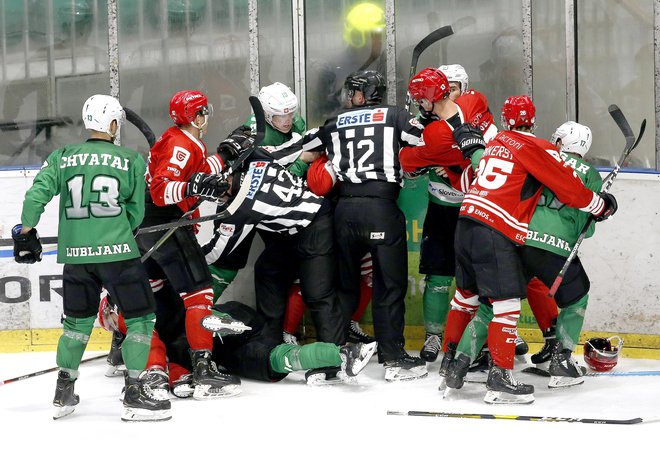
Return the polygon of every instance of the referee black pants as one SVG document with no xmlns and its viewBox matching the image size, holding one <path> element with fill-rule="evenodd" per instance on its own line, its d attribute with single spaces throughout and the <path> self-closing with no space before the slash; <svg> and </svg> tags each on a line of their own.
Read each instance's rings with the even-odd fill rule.
<svg viewBox="0 0 660 455">
<path fill-rule="evenodd" d="M 374 197 L 342 196 L 335 209 L 335 233 L 337 240 L 339 280 L 339 293 L 345 320 L 349 320 L 359 303 L 361 258 L 368 252 L 372 254 L 373 266 L 373 286 L 372 309 L 375 336 L 378 342 L 379 361 L 383 362 L 400 358 L 404 352 L 404 320 L 408 273 L 405 219 L 395 200 Z"/>
</svg>

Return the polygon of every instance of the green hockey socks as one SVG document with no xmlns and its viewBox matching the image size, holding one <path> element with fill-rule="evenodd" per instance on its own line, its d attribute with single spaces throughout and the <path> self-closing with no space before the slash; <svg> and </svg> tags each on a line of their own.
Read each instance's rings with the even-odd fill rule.
<svg viewBox="0 0 660 455">
<path fill-rule="evenodd" d="M 130 377 L 137 377 L 145 367 L 148 359 L 155 320 L 155 314 L 151 313 L 146 315 L 129 319 L 125 319 L 127 330 L 126 337 L 122 344 L 122 356 L 127 370 Z"/>
<path fill-rule="evenodd" d="M 449 291 L 453 278 L 450 276 L 426 275 L 425 280 L 425 287 L 423 297 L 423 314 L 426 333 L 441 335 L 444 331 L 448 313 L 450 308 L 449 301 Z"/>
<path fill-rule="evenodd" d="M 481 304 L 479 307 L 475 316 L 468 324 L 461 338 L 456 351 L 456 355 L 462 353 L 469 356 L 472 362 L 475 360 L 482 349 L 487 340 L 489 323 L 494 317 L 492 306 Z"/>
<path fill-rule="evenodd" d="M 588 300 L 588 293 L 575 303 L 565 308 L 561 309 L 557 319 L 556 336 L 557 340 L 561 342 L 562 346 L 566 349 L 575 350 L 584 321 Z"/>
<path fill-rule="evenodd" d="M 212 280 L 212 286 L 215 303 L 220 297 L 229 285 L 234 280 L 238 273 L 238 270 L 227 269 L 219 267 L 213 265 L 209 265 L 209 270 L 211 274 Z"/>
<path fill-rule="evenodd" d="M 64 317 L 63 322 L 63 332 L 58 341 L 56 363 L 59 368 L 70 373 L 71 377 L 75 379 L 78 375 L 78 369 L 93 328 L 93 325 L 96 319 L 96 315 L 86 318 Z"/>
<path fill-rule="evenodd" d="M 270 358 L 270 365 L 273 371 L 279 373 L 289 373 L 294 371 L 307 370 L 317 368 L 341 365 L 341 360 L 339 347 L 335 344 L 322 342 L 317 342 L 301 346 L 286 344 L 280 344 L 271 351 Z"/>
</svg>

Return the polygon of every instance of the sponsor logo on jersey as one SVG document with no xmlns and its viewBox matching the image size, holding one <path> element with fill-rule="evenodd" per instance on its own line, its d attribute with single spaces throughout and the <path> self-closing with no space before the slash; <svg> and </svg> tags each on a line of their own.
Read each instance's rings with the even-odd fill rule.
<svg viewBox="0 0 660 455">
<path fill-rule="evenodd" d="M 182 147 L 178 146 L 174 146 L 173 152 L 171 158 L 169 162 L 183 169 L 186 165 L 191 155 L 189 151 Z"/>
<path fill-rule="evenodd" d="M 255 161 L 250 164 L 248 172 L 246 176 L 249 178 L 249 189 L 248 193 L 246 197 L 249 199 L 253 199 L 263 180 L 269 162 L 261 161 Z"/>
<path fill-rule="evenodd" d="M 371 232 L 370 235 L 370 239 L 377 240 L 383 240 L 385 237 L 385 233 L 383 232 Z"/>
<path fill-rule="evenodd" d="M 343 128 L 366 125 L 380 124 L 384 124 L 387 116 L 387 108 L 379 108 L 374 109 L 351 111 L 340 114 L 337 118 L 336 124 L 337 128 Z"/>
<path fill-rule="evenodd" d="M 233 224 L 229 224 L 221 223 L 219 229 L 220 234 L 223 236 L 231 236 L 234 234 L 235 230 L 235 225 Z"/>
<path fill-rule="evenodd" d="M 167 170 L 173 173 L 173 175 L 177 177 L 180 176 L 181 172 L 179 169 L 168 165 Z"/>
</svg>

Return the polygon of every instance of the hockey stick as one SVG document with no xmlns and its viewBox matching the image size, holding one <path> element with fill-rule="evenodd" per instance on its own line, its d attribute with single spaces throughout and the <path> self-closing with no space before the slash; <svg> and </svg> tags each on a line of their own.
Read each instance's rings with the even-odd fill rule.
<svg viewBox="0 0 660 455">
<path fill-rule="evenodd" d="M 31 373 L 21 376 L 1 381 L 0 382 L 0 386 L 41 375 L 58 370 L 59 366 L 50 368 Z M 81 360 L 80 364 L 107 357 L 108 353 L 96 356 Z"/>
<path fill-rule="evenodd" d="M 644 134 L 646 123 L 646 118 L 642 121 L 639 133 L 636 140 L 634 134 L 629 124 L 624 115 L 618 107 L 614 104 L 609 106 L 608 111 L 625 137 L 626 145 L 620 159 L 612 171 L 605 179 L 603 191 L 608 193 L 623 164 L 633 150 L 636 148 Z M 548 293 L 548 297 L 553 298 L 562 282 L 565 274 L 573 260 L 577 255 L 579 247 L 586 236 L 587 232 L 594 221 L 592 216 L 587 222 L 580 233 L 572 250 L 554 281 Z"/>
<path fill-rule="evenodd" d="M 626 425 L 642 423 L 643 419 L 639 417 L 628 419 L 606 419 L 559 417 L 531 416 L 509 415 L 487 414 L 450 413 L 427 411 L 387 411 L 387 415 L 413 416 L 434 417 L 461 418 L 471 419 L 500 420 L 535 421 L 548 422 L 586 423 L 593 424 L 621 424 Z"/>
<path fill-rule="evenodd" d="M 612 376 L 616 377 L 619 376 L 660 376 L 660 371 L 656 370 L 651 370 L 647 371 L 642 371 L 604 372 L 588 372 L 583 375 L 589 377 Z M 551 377 L 551 374 L 547 371 L 537 367 L 528 367 L 521 370 L 522 373 L 530 374 L 543 377 Z"/>
<path fill-rule="evenodd" d="M 190 219 L 189 218 L 203 201 L 200 197 L 191 209 L 184 214 L 179 220 L 172 222 L 143 228 L 138 231 L 137 235 L 155 232 L 167 229 L 166 233 L 142 256 L 141 261 L 144 262 L 168 240 L 178 228 L 194 224 L 205 221 L 225 218 L 232 213 L 227 210 L 211 215 Z M 258 98 L 254 96 L 250 96 L 249 101 L 254 113 L 257 127 L 257 131 L 253 145 L 246 150 L 229 164 L 226 173 L 228 175 L 240 168 L 245 161 L 252 153 L 257 146 L 261 144 L 265 136 L 265 115 L 262 105 Z"/>
<path fill-rule="evenodd" d="M 413 49 L 408 81 L 410 81 L 417 71 L 417 64 L 420 56 L 424 50 L 434 43 L 446 37 L 451 36 L 454 32 L 451 25 L 446 25 L 435 30 L 422 39 Z M 410 107 L 412 99 L 409 92 L 407 92 L 405 106 L 406 111 L 410 112 Z"/>
<path fill-rule="evenodd" d="M 124 110 L 126 114 L 126 120 L 127 120 L 138 128 L 138 130 L 142 133 L 149 144 L 152 148 L 156 141 L 155 135 L 153 131 L 145 121 L 135 112 L 131 109 L 124 107 Z"/>
</svg>

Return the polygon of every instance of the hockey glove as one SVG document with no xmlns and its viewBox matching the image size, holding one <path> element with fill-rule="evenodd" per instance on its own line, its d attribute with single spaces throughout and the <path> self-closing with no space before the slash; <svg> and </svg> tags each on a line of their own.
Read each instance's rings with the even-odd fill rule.
<svg viewBox="0 0 660 455">
<path fill-rule="evenodd" d="M 604 221 L 613 215 L 618 209 L 618 205 L 616 199 L 612 194 L 604 192 L 600 192 L 599 195 L 603 200 L 604 204 L 604 208 L 602 212 L 598 215 L 593 216 L 596 222 Z"/>
<path fill-rule="evenodd" d="M 239 156 L 241 152 L 250 148 L 254 143 L 254 137 L 251 136 L 251 128 L 242 125 L 241 127 L 237 128 L 224 140 L 217 146 L 217 153 L 225 164 Z"/>
<path fill-rule="evenodd" d="M 453 134 L 455 140 L 465 159 L 470 159 L 474 152 L 480 149 L 485 149 L 486 144 L 480 129 L 466 122 L 460 125 L 458 128 L 454 129 Z"/>
<path fill-rule="evenodd" d="M 42 247 L 37 229 L 33 228 L 25 234 L 21 234 L 22 226 L 21 224 L 17 224 L 12 229 L 12 238 L 14 242 L 14 258 L 17 263 L 33 264 L 34 263 L 42 260 Z"/>
<path fill-rule="evenodd" d="M 423 125 L 425 127 L 429 124 L 433 122 L 433 121 L 440 120 L 440 118 L 431 111 L 427 111 L 420 106 L 419 107 L 419 115 L 418 119 L 419 123 Z"/>
<path fill-rule="evenodd" d="M 223 196 L 229 187 L 227 182 L 222 176 L 214 174 L 198 173 L 194 173 L 188 181 L 188 184 L 186 188 L 186 197 L 197 196 L 210 200 L 218 200 Z"/>
</svg>

